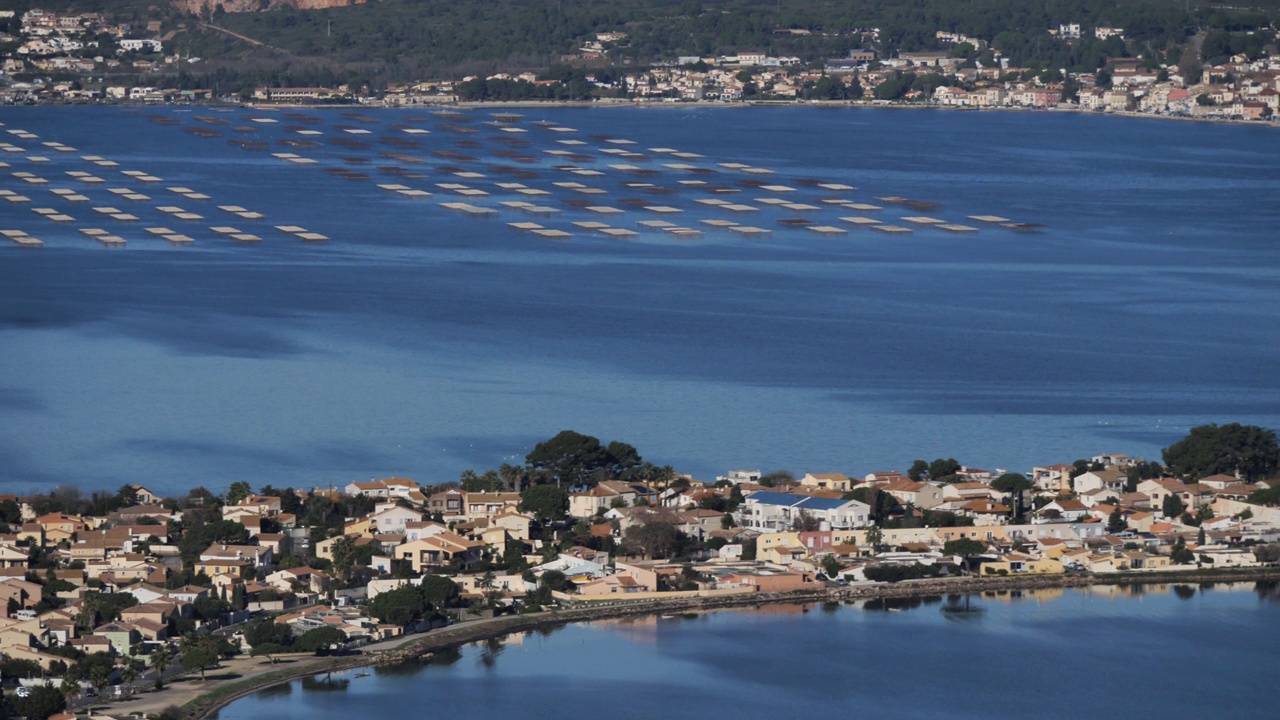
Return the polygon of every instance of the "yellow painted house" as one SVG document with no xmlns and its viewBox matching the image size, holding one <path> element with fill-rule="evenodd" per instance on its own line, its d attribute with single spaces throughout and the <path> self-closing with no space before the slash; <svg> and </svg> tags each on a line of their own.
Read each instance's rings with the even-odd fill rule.
<svg viewBox="0 0 1280 720">
<path fill-rule="evenodd" d="M 999 560 L 987 562 L 982 565 L 984 575 L 1040 575 L 1061 574 L 1065 572 L 1064 566 L 1059 560 L 1050 558 L 1040 558 L 1019 553 L 1013 553 L 1003 556 Z"/>
</svg>

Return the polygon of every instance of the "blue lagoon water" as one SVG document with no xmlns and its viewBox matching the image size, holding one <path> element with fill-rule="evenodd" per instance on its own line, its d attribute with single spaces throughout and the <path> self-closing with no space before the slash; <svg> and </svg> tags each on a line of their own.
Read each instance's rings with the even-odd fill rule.
<svg viewBox="0 0 1280 720">
<path fill-rule="evenodd" d="M 917 457 L 953 456 L 972 466 L 1023 469 L 1105 451 L 1150 457 L 1198 423 L 1238 421 L 1280 427 L 1280 377 L 1271 367 L 1280 318 L 1276 289 L 1280 266 L 1280 135 L 1271 129 L 1069 115 L 792 109 L 526 110 L 522 133 L 504 133 L 479 109 L 464 123 L 416 111 L 309 112 L 318 122 L 290 119 L 283 112 L 45 107 L 0 109 L 0 138 L 23 152 L 1 152 L 0 188 L 32 197 L 28 205 L 0 202 L 0 229 L 20 229 L 46 241 L 40 251 L 0 245 L 0 476 L 7 488 L 42 489 L 68 482 L 103 488 L 140 480 L 161 493 L 235 482 L 308 487 L 395 474 L 431 483 L 522 458 L 534 443 L 566 428 L 635 444 L 647 459 L 707 478 L 734 467 L 858 473 L 904 467 Z M 993 214 L 1045 226 L 1033 235 L 988 228 L 968 236 L 922 228 L 902 238 L 857 229 L 833 238 L 777 223 L 786 216 L 834 225 L 855 212 L 819 202 L 833 196 L 878 204 L 877 195 L 941 202 L 925 212 L 886 205 L 876 216 L 928 215 L 973 225 L 968 215 Z M 694 200 L 715 197 L 678 181 L 699 180 L 744 191 L 724 198 L 750 202 L 770 194 L 820 207 L 818 211 L 763 209 L 741 219 Z M 635 230 L 640 219 L 666 219 L 708 231 L 696 242 L 649 231 L 628 242 L 600 237 L 570 223 L 596 220 Z M 699 224 L 724 216 L 774 231 L 758 240 Z M 517 220 L 574 231 L 570 242 L 554 242 L 509 228 Z M 108 251 L 77 231 L 93 226 L 126 236 L 128 247 Z M 447 200 L 500 209 L 499 217 L 480 221 L 440 207 Z M 172 247 L 142 230 L 162 225 L 196 237 L 194 247 Z M 498 203 L 528 199 L 562 210 L 553 218 L 531 217 Z M 325 234 L 331 242 L 309 245 L 273 228 L 287 223 Z M 237 244 L 209 229 L 225 224 L 263 237 L 255 246 Z M 586 197 L 626 211 L 619 219 L 565 204 Z M 577 164 L 604 175 L 576 175 L 553 167 L 573 162 L 547 150 L 591 155 Z M 639 152 L 650 176 L 609 167 L 631 162 L 604 149 Z M 620 202 L 635 197 L 682 210 L 662 217 Z M 399 183 L 435 193 L 424 200 L 379 189 L 377 183 Z M 109 205 L 139 215 L 137 223 L 116 223 L 92 209 Z M 266 221 L 241 220 L 216 208 L 230 204 L 264 212 Z M 31 207 L 60 209 L 76 218 L 70 225 L 43 220 Z M 857 186 L 847 194 L 797 183 L 802 178 Z M 463 198 L 437 186 L 454 181 L 488 194 Z M 156 209 L 169 204 L 203 217 L 186 223 Z M 772 192 L 737 184 L 752 177 L 794 189 Z M 48 188 L 78 189 L 90 202 L 67 203 Z M 573 181 L 608 191 L 591 197 L 553 183 Z M 140 189 L 151 200 L 130 203 L 107 189 Z M 674 189 L 660 196 L 623 185 L 636 180 Z M 552 195 L 525 196 L 496 182 L 518 182 Z M 756 177 L 717 163 L 741 163 L 775 171 Z M 164 178 L 148 185 L 119 174 L 127 168 Z M 65 174 L 89 170 L 108 182 L 92 186 Z M 188 186 L 213 200 L 190 200 L 167 189 Z M 36 187 L 11 174 L 26 170 L 51 180 Z M 494 171 L 501 164 L 538 173 L 523 179 Z M 304 166 L 271 156 L 287 151 L 317 161 Z M 680 160 L 651 148 L 670 148 L 705 156 Z M 262 141 L 264 149 L 243 151 L 227 140 Z M 88 153 L 120 163 L 104 168 L 80 159 Z M 716 171 L 701 174 L 665 167 L 680 162 Z M 552 133 L 533 122 L 559 123 L 578 132 Z M 423 173 L 422 179 L 386 174 L 388 166 Z M 197 125 L 221 134 L 206 139 L 184 131 Z M 29 141 L 6 131 L 17 127 L 40 136 Z M 485 178 L 445 174 L 450 165 Z M 355 181 L 325 170 L 365 172 Z M 387 145 L 389 136 L 421 146 Z"/>
<path fill-rule="evenodd" d="M 269 718 L 316 720 L 421 716 L 481 718 L 555 718 L 589 714 L 611 718 L 728 717 L 748 719 L 852 717 L 933 718 L 1262 717 L 1273 715 L 1280 693 L 1266 677 L 1280 634 L 1280 605 L 1272 587 L 1259 590 L 1251 583 L 1212 588 L 1151 586 L 1136 593 L 1102 588 L 1002 596 L 901 601 L 889 612 L 846 606 L 782 606 L 675 618 L 589 623 L 471 646 L 427 664 L 378 669 L 361 678 L 354 671 L 282 685 L 238 701 L 219 712 L 221 720 Z"/>
</svg>

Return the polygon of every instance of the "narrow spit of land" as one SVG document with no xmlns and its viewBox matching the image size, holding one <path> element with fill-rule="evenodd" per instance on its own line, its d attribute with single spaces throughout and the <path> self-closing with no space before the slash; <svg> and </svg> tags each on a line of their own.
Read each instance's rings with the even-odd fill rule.
<svg viewBox="0 0 1280 720">
<path fill-rule="evenodd" d="M 239 657 L 226 662 L 201 682 L 196 675 L 170 682 L 163 691 L 144 693 L 92 708 L 96 711 L 116 710 L 143 716 L 177 706 L 186 720 L 203 720 L 237 699 L 272 686 L 305 677 L 363 667 L 393 665 L 503 635 L 577 622 L 801 602 L 836 602 L 1073 587 L 1175 583 L 1180 584 L 1280 580 L 1280 567 L 1255 569 L 1118 575 L 1069 575 L 991 578 L 958 578 L 861 585 L 790 592 L 616 603 L 468 621 L 416 636 L 385 641 L 364 647 L 359 654 L 332 657 L 286 655 L 274 662 L 265 658 Z"/>
</svg>

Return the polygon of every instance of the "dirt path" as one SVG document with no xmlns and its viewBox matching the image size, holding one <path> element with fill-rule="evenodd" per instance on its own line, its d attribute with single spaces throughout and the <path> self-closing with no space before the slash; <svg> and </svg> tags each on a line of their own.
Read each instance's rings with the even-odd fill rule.
<svg viewBox="0 0 1280 720">
<path fill-rule="evenodd" d="M 281 49 L 267 44 L 260 41 L 215 25 L 204 23 L 199 23 L 199 27 L 219 32 L 259 47 L 264 47 L 279 52 L 289 54 Z"/>
</svg>

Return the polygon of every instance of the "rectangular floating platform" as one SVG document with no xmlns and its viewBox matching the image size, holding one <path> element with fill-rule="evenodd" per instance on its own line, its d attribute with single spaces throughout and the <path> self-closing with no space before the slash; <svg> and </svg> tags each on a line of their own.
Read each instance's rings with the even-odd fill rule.
<svg viewBox="0 0 1280 720">
<path fill-rule="evenodd" d="M 122 247 L 128 242 L 122 237 L 115 235 L 104 235 L 93 238 L 105 246 L 114 247 Z"/>
<path fill-rule="evenodd" d="M 839 217 L 841 221 L 857 226 L 866 226 L 883 224 L 879 220 L 872 218 L 853 216 Z"/>
<path fill-rule="evenodd" d="M 152 235 L 163 236 L 175 234 L 177 233 L 169 228 L 159 227 L 149 227 L 144 230 Z"/>
<path fill-rule="evenodd" d="M 305 232 L 307 232 L 306 228 L 294 225 L 278 225 L 280 226 L 275 226 L 277 230 L 287 233 L 294 234 Z"/>
<path fill-rule="evenodd" d="M 262 213 L 250 211 L 240 212 L 234 213 L 242 218 L 252 220 L 258 220 L 265 219 L 266 216 Z"/>
<path fill-rule="evenodd" d="M 527 196 L 547 196 L 552 194 L 548 191 L 532 188 L 522 188 L 516 190 L 516 193 Z"/>
<path fill-rule="evenodd" d="M 195 243 L 195 239 L 189 236 L 175 233 L 163 237 L 164 239 L 172 244 L 179 245 L 190 245 Z"/>
<path fill-rule="evenodd" d="M 233 240 L 240 242 L 260 242 L 261 238 L 257 235 L 245 233 L 241 233 L 230 236 Z"/>
<path fill-rule="evenodd" d="M 29 248 L 40 247 L 44 245 L 43 241 L 35 237 L 26 234 L 18 236 L 9 236 L 9 239 L 20 247 L 27 247 Z"/>
<path fill-rule="evenodd" d="M 181 212 L 179 213 L 174 213 L 172 216 L 180 220 L 189 221 L 201 220 L 205 218 L 200 214 L 189 212 Z"/>
<path fill-rule="evenodd" d="M 538 216 L 549 216 L 561 212 L 559 209 L 547 206 L 529 205 L 518 208 L 527 214 Z"/>
<path fill-rule="evenodd" d="M 246 208 L 236 205 L 219 205 L 218 209 L 231 213 L 236 213 L 245 212 L 248 210 Z"/>
<path fill-rule="evenodd" d="M 806 229 L 812 232 L 824 235 L 843 235 L 848 233 L 847 229 L 834 226 L 820 225 L 816 225 L 812 226 L 806 226 Z"/>
<path fill-rule="evenodd" d="M 954 233 L 973 233 L 978 232 L 978 228 L 957 224 L 951 224 L 941 224 L 936 226 L 937 228 Z"/>
<path fill-rule="evenodd" d="M 727 220 L 715 219 L 705 219 L 700 222 L 706 225 L 719 228 L 731 228 L 739 226 L 736 222 Z"/>
<path fill-rule="evenodd" d="M 676 214 L 684 212 L 681 209 L 669 206 L 643 206 L 644 210 L 661 214 Z"/>
<path fill-rule="evenodd" d="M 607 206 L 586 206 L 584 209 L 590 212 L 601 214 L 622 214 L 624 211 L 618 208 Z"/>
<path fill-rule="evenodd" d="M 793 192 L 796 190 L 792 187 L 781 185 L 760 185 L 759 189 L 771 192 L 780 192 L 784 193 L 789 192 Z"/>
<path fill-rule="evenodd" d="M 508 226 L 521 231 L 528 231 L 544 229 L 542 225 L 531 222 L 509 222 Z"/>
<path fill-rule="evenodd" d="M 534 207 L 533 203 L 522 201 L 501 201 L 499 204 L 504 206 L 518 209 L 523 208 Z"/>
<path fill-rule="evenodd" d="M 417 198 L 428 197 L 432 195 L 430 192 L 417 189 L 404 189 L 396 191 L 399 194 L 406 197 L 412 197 Z"/>
<path fill-rule="evenodd" d="M 727 204 L 720 207 L 733 212 L 757 212 L 758 208 L 752 206 L 740 204 Z"/>
<path fill-rule="evenodd" d="M 309 242 L 320 242 L 327 241 L 331 238 L 319 233 L 309 232 L 296 233 L 299 239 Z"/>
<path fill-rule="evenodd" d="M 378 184 L 377 187 L 384 190 L 393 191 L 397 191 L 410 189 L 409 187 L 401 184 Z"/>
<path fill-rule="evenodd" d="M 108 215 L 117 214 L 123 211 L 114 207 L 94 207 L 93 211 Z"/>
<path fill-rule="evenodd" d="M 851 191 L 856 190 L 856 188 L 847 184 L 833 183 L 818 183 L 817 187 L 833 191 Z"/>
<path fill-rule="evenodd" d="M 572 237 L 571 233 L 562 230 L 552 229 L 541 229 L 532 231 L 534 234 L 544 238 L 551 239 L 560 240 Z"/>
<path fill-rule="evenodd" d="M 985 223 L 998 224 L 1010 222 L 1010 219 L 994 215 L 969 215 L 969 219 Z"/>
<path fill-rule="evenodd" d="M 125 222 L 130 222 L 137 221 L 141 218 L 135 215 L 127 213 L 120 213 L 109 216 L 114 220 Z"/>
<path fill-rule="evenodd" d="M 178 194 L 186 194 L 196 192 L 192 189 L 187 187 L 168 187 L 167 190 L 173 193 Z"/>
<path fill-rule="evenodd" d="M 636 237 L 640 234 L 635 231 L 622 228 L 600 228 L 597 232 L 608 237 L 618 239 Z"/>
<path fill-rule="evenodd" d="M 213 226 L 209 229 L 216 233 L 227 235 L 239 234 L 241 231 L 235 227 L 229 226 Z"/>
<path fill-rule="evenodd" d="M 902 217 L 901 220 L 915 224 L 922 225 L 937 225 L 946 223 L 943 220 L 935 218 L 920 216 L 908 216 L 906 217 Z"/>
<path fill-rule="evenodd" d="M 783 206 L 792 204 L 791 201 L 779 198 L 764 197 L 766 198 L 759 198 L 753 201 L 765 205 L 772 205 Z"/>
<path fill-rule="evenodd" d="M 703 236 L 703 232 L 697 229 L 681 227 L 673 227 L 671 228 L 665 228 L 664 231 L 677 237 L 686 238 L 691 238 Z"/>
<path fill-rule="evenodd" d="M 908 234 L 914 232 L 909 228 L 885 224 L 876 224 L 874 225 L 869 225 L 870 228 L 879 232 L 890 234 Z"/>
<path fill-rule="evenodd" d="M 730 228 L 731 231 L 741 235 L 752 236 L 758 236 L 770 234 L 772 231 L 767 229 L 749 226 L 736 226 Z"/>
<path fill-rule="evenodd" d="M 800 212 L 807 212 L 820 210 L 820 207 L 808 204 L 800 203 L 787 203 L 781 207 L 783 207 L 789 210 Z"/>
<path fill-rule="evenodd" d="M 149 196 L 139 193 L 131 193 L 121 196 L 128 200 L 137 202 L 138 201 L 148 201 L 151 199 Z"/>
<path fill-rule="evenodd" d="M 594 221 L 576 221 L 571 224 L 578 227 L 589 230 L 599 230 L 612 227 L 605 223 Z"/>
<path fill-rule="evenodd" d="M 476 217 L 497 215 L 497 211 L 490 208 L 478 207 L 467 203 L 449 202 L 445 202 L 440 205 L 447 209 L 464 213 Z"/>
<path fill-rule="evenodd" d="M 642 220 L 637 222 L 637 225 L 652 229 L 666 229 L 676 227 L 676 224 L 663 220 Z"/>
<path fill-rule="evenodd" d="M 847 203 L 842 206 L 860 212 L 865 212 L 878 211 L 883 208 L 880 206 L 863 203 Z"/>
<path fill-rule="evenodd" d="M 89 237 L 94 237 L 111 234 L 109 231 L 98 228 L 83 228 L 78 231 Z"/>
</svg>

